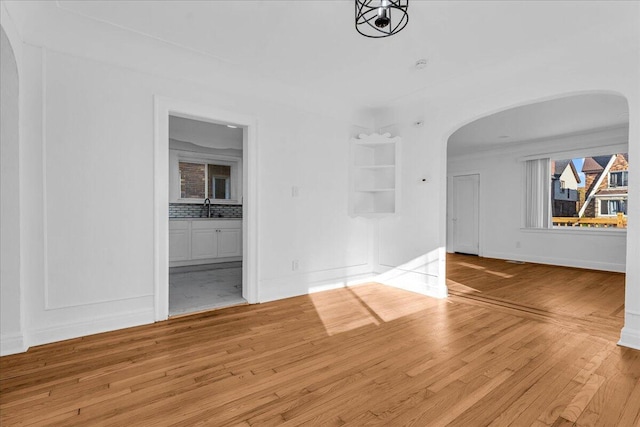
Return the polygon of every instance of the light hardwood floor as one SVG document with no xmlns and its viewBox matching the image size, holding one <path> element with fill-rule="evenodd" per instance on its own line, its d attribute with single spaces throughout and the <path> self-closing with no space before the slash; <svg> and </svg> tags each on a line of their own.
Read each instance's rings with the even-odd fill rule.
<svg viewBox="0 0 640 427">
<path fill-rule="evenodd" d="M 336 290 L 258 305 L 235 307 L 159 323 L 32 348 L 28 353 L 0 358 L 0 425 L 93 426 L 293 425 L 476 426 L 638 426 L 640 422 L 640 351 L 617 347 L 624 276 L 527 264 L 519 266 L 493 260 L 454 256 L 448 258 L 453 295 L 444 301 L 374 284 Z"/>
</svg>

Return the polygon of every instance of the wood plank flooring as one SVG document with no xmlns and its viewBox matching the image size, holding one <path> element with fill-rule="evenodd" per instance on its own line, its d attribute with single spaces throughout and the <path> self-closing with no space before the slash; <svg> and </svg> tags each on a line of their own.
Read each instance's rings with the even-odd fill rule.
<svg viewBox="0 0 640 427">
<path fill-rule="evenodd" d="M 450 299 L 438 300 L 376 284 L 336 290 L 258 305 L 235 307 L 143 326 L 32 348 L 27 353 L 0 358 L 0 426 L 50 425 L 55 426 L 234 426 L 317 425 L 446 426 L 640 426 L 640 352 L 616 346 L 621 323 L 617 308 L 623 301 L 618 289 L 624 276 L 602 276 L 597 272 L 572 269 L 569 280 L 561 270 L 527 264 L 522 266 L 456 256 L 449 259 L 450 279 L 455 282 Z M 546 292 L 536 293 L 535 287 L 554 291 L 555 299 Z M 455 262 L 474 264 L 474 269 Z M 574 284 L 584 290 L 572 291 Z"/>
</svg>

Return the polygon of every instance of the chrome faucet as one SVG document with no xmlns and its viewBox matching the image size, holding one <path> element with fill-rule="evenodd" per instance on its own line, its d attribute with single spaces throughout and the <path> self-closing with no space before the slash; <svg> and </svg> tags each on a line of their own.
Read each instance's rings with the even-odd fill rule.
<svg viewBox="0 0 640 427">
<path fill-rule="evenodd" d="M 211 216 L 211 203 L 209 198 L 205 198 L 204 202 L 204 206 L 202 207 L 206 207 L 207 211 L 207 218 L 210 218 Z"/>
</svg>

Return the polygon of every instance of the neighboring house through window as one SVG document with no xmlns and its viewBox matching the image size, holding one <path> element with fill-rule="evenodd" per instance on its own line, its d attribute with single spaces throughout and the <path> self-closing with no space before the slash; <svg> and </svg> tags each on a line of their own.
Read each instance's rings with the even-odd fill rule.
<svg viewBox="0 0 640 427">
<path fill-rule="evenodd" d="M 626 216 L 628 212 L 628 153 L 618 153 L 608 155 L 585 157 L 575 157 L 571 159 L 536 159 L 525 162 L 525 228 L 542 228 L 572 226 L 599 228 L 626 228 Z M 544 186 L 542 180 L 550 175 L 551 186 Z M 542 202 L 547 199 L 550 203 Z M 552 218 L 548 221 L 549 213 Z"/>
</svg>

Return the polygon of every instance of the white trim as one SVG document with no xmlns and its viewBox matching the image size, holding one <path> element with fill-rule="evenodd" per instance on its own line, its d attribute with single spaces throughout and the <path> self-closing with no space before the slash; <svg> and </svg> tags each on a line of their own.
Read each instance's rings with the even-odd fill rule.
<svg viewBox="0 0 640 427">
<path fill-rule="evenodd" d="M 628 143 L 615 143 L 594 147 L 587 147 L 578 149 L 574 149 L 562 151 L 552 151 L 544 153 L 521 157 L 516 160 L 521 161 L 534 160 L 542 158 L 548 158 L 551 160 L 560 160 L 571 159 L 579 157 L 590 157 L 607 155 L 611 155 L 611 153 L 625 153 L 628 149 Z"/>
<path fill-rule="evenodd" d="M 617 263 L 593 261 L 584 261 L 584 260 L 555 257 L 525 255 L 512 253 L 504 253 L 488 251 L 485 255 L 485 257 L 490 258 L 528 262 L 542 264 L 566 267 L 589 269 L 621 273 L 625 273 L 626 269 L 626 263 Z"/>
<path fill-rule="evenodd" d="M 618 345 L 638 350 L 640 350 L 640 330 L 632 329 L 627 326 L 622 328 L 621 333 L 620 340 L 618 341 Z M 625 322 L 628 324 L 631 322 Z"/>
<path fill-rule="evenodd" d="M 53 311 L 77 307 L 83 307 L 91 305 L 105 304 L 109 303 L 127 301 L 131 300 L 148 298 L 154 296 L 151 294 L 143 294 L 141 295 L 136 295 L 117 298 L 103 299 L 99 299 L 74 303 L 70 304 L 62 305 L 55 305 L 47 304 L 45 307 L 45 311 Z"/>
<path fill-rule="evenodd" d="M 520 231 L 528 233 L 538 233 L 567 234 L 578 233 L 576 235 L 586 235 L 591 234 L 598 235 L 609 235 L 613 236 L 618 235 L 624 235 L 626 238 L 627 230 L 622 228 L 587 227 L 569 227 L 555 226 L 552 228 L 520 228 Z"/>
<path fill-rule="evenodd" d="M 156 321 L 168 319 L 168 272 L 169 264 L 168 243 L 169 221 L 167 211 L 169 200 L 169 134 L 168 129 L 169 115 L 205 121 L 220 124 L 230 123 L 244 127 L 243 138 L 243 154 L 242 173 L 243 199 L 239 201 L 243 206 L 243 297 L 250 303 L 258 302 L 258 276 L 259 256 L 257 239 L 258 235 L 257 148 L 257 120 L 254 116 L 241 114 L 187 101 L 172 99 L 157 95 L 154 98 L 154 249 L 154 317 Z"/>
<path fill-rule="evenodd" d="M 371 282 L 375 280 L 375 273 L 371 273 L 371 266 L 367 263 L 348 266 L 307 272 L 292 275 L 288 277 L 276 277 L 269 279 L 265 279 L 261 281 L 261 289 L 263 292 L 260 296 L 261 303 L 333 289 Z"/>
<path fill-rule="evenodd" d="M 29 336 L 29 342 L 32 346 L 44 344 L 105 332 L 137 326 L 153 323 L 154 313 L 151 308 L 147 308 L 118 314 L 103 316 L 97 316 L 85 321 L 61 324 L 46 327 L 30 331 Z"/>
<path fill-rule="evenodd" d="M 13 354 L 22 353 L 28 350 L 28 346 L 26 345 L 26 341 L 24 335 L 20 333 L 14 333 L 12 334 L 8 334 L 0 335 L 0 356 L 5 356 Z"/>
</svg>

